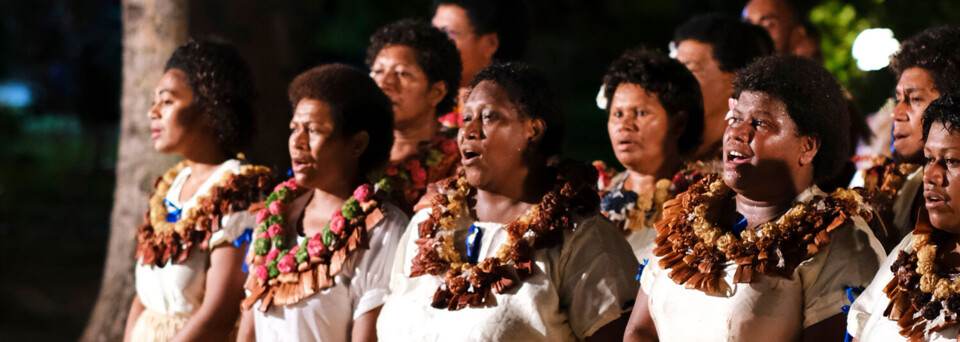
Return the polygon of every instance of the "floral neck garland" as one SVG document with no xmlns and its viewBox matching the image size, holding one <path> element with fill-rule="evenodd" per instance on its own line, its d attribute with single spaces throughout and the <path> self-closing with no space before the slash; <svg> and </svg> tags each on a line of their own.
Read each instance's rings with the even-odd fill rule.
<svg viewBox="0 0 960 342">
<path fill-rule="evenodd" d="M 446 180 L 442 187 L 451 191 L 434 197 L 432 211 L 428 219 L 419 225 L 418 253 L 414 259 L 411 269 L 411 277 L 426 275 L 444 276 L 444 285 L 437 289 L 431 304 L 434 308 L 456 310 L 469 306 L 479 306 L 492 305 L 492 293 L 502 293 L 533 274 L 532 258 L 535 250 L 555 245 L 562 240 L 563 231 L 572 228 L 570 218 L 574 215 L 584 215 L 596 209 L 598 198 L 592 184 L 596 182 L 595 173 L 584 165 L 566 163 L 558 169 L 557 179 L 552 190 L 545 195 L 540 203 L 532 207 L 526 214 L 504 226 L 504 230 L 508 233 L 507 242 L 497 248 L 496 257 L 487 258 L 475 265 L 471 264 L 456 250 L 455 231 L 460 217 L 469 211 L 467 200 L 476 190 L 469 184 L 462 172 L 455 178 Z M 515 271 L 519 279 L 514 278 L 511 269 Z"/>
<path fill-rule="evenodd" d="M 923 341 L 927 332 L 936 332 L 957 325 L 960 312 L 960 277 L 951 281 L 937 263 L 937 243 L 946 233 L 933 228 L 929 223 L 926 212 L 923 208 L 914 232 L 913 252 L 900 251 L 897 259 L 890 267 L 895 277 L 885 286 L 884 291 L 890 301 L 883 315 L 891 320 L 896 321 L 901 328 L 900 334 L 912 341 Z"/>
<path fill-rule="evenodd" d="M 402 162 L 389 166 L 385 171 L 372 174 L 368 178 L 386 193 L 391 194 L 401 208 L 407 211 L 412 211 L 413 206 L 420 197 L 424 195 L 428 184 L 450 177 L 456 171 L 460 159 L 459 150 L 455 140 L 438 134 L 432 142 L 421 145 L 418 152 Z"/>
<path fill-rule="evenodd" d="M 854 161 L 870 160 L 873 166 L 863 171 L 864 186 L 857 189 L 871 206 L 885 228 L 892 225 L 894 215 L 893 208 L 897 194 L 903 185 L 907 177 L 919 168 L 920 164 L 903 163 L 897 164 L 891 158 L 884 156 L 874 156 L 870 157 L 854 157 Z M 886 230 L 877 234 L 887 235 Z M 878 236 L 881 240 L 885 240 L 885 236 Z"/>
<path fill-rule="evenodd" d="M 640 195 L 633 191 L 625 190 L 620 186 L 607 192 L 601 192 L 601 212 L 626 233 L 646 228 L 662 218 L 663 204 L 688 188 L 692 184 L 697 182 L 704 176 L 701 171 L 688 168 L 679 172 L 671 179 L 661 179 L 657 181 L 653 192 Z M 597 160 L 593 166 L 600 168 L 606 166 Z M 601 172 L 601 182 L 605 173 Z"/>
<path fill-rule="evenodd" d="M 244 287 L 252 293 L 241 304 L 246 309 L 250 309 L 258 300 L 262 300 L 258 310 L 265 312 L 272 305 L 291 305 L 318 292 L 336 285 L 333 278 L 341 272 L 343 264 L 355 250 L 369 248 L 367 229 L 376 225 L 384 216 L 372 185 L 365 184 L 357 188 L 341 209 L 334 214 L 321 232 L 303 240 L 299 245 L 287 242 L 284 227 L 291 213 L 291 202 L 310 190 L 299 186 L 292 178 L 277 186 L 257 214 L 256 236 L 253 245 L 254 256 L 251 263 L 254 271 L 249 277 Z"/>
<path fill-rule="evenodd" d="M 162 267 L 169 261 L 180 263 L 186 260 L 193 244 L 199 244 L 201 250 L 209 250 L 209 240 L 212 234 L 220 229 L 220 220 L 222 216 L 235 212 L 247 209 L 249 205 L 262 199 L 272 183 L 271 169 L 263 166 L 249 165 L 241 165 L 239 174 L 228 172 L 204 194 L 196 199 L 197 205 L 187 210 L 174 222 L 168 222 L 168 213 L 164 200 L 175 178 L 188 164 L 184 160 L 172 168 L 154 182 L 155 190 L 149 201 L 150 207 L 144 215 L 144 222 L 137 230 L 138 244 L 136 258 L 143 258 L 142 264 Z"/>
<path fill-rule="evenodd" d="M 657 231 L 655 255 L 662 257 L 658 265 L 664 269 L 672 269 L 668 276 L 677 283 L 709 293 L 722 293 L 721 283 L 725 261 L 731 260 L 738 265 L 733 281 L 737 283 L 752 283 L 756 278 L 755 274 L 790 277 L 799 263 L 812 257 L 823 247 L 829 243 L 831 232 L 846 223 L 854 216 L 869 218 L 871 213 L 860 204 L 861 196 L 852 190 L 839 189 L 827 197 L 817 196 L 807 203 L 798 203 L 778 219 L 743 231 L 738 238 L 732 233 L 715 225 L 724 201 L 729 199 L 730 191 L 718 174 L 709 174 L 692 187 L 664 205 L 664 219 L 654 224 Z"/>
</svg>

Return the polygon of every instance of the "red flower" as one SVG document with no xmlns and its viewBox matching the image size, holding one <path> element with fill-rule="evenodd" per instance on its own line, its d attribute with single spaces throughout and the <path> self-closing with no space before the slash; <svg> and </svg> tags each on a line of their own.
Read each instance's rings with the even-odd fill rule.
<svg viewBox="0 0 960 342">
<path fill-rule="evenodd" d="M 285 211 L 285 205 L 283 202 L 279 200 L 275 200 L 270 204 L 269 208 L 270 214 L 274 215 L 278 215 Z"/>
<path fill-rule="evenodd" d="M 447 127 L 455 127 L 462 126 L 463 122 L 462 116 L 456 111 L 453 111 L 447 114 L 446 114 L 438 119 L 438 121 Z"/>
<path fill-rule="evenodd" d="M 458 152 L 458 147 L 456 141 L 453 139 L 445 139 L 441 145 L 442 150 L 446 154 L 452 154 Z"/>
<path fill-rule="evenodd" d="M 279 250 L 275 248 L 274 248 L 270 250 L 266 257 L 266 262 L 269 262 L 275 259 L 279 254 Z"/>
<path fill-rule="evenodd" d="M 321 234 L 316 234 L 308 240 L 307 249 L 308 254 L 312 257 L 317 257 L 327 252 L 326 246 L 322 243 Z"/>
<path fill-rule="evenodd" d="M 295 269 L 297 265 L 294 256 L 291 254 L 287 254 L 282 257 L 277 264 L 278 269 L 283 273 L 287 273 L 291 272 Z"/>
<path fill-rule="evenodd" d="M 416 169 L 420 168 L 420 161 L 416 159 L 411 159 L 413 160 L 408 161 L 405 166 L 406 169 L 412 171 Z"/>
<path fill-rule="evenodd" d="M 256 221 L 258 225 L 260 224 L 267 219 L 269 215 L 269 211 L 265 209 L 258 211 L 256 217 Z"/>
<path fill-rule="evenodd" d="M 295 191 L 299 189 L 299 184 L 297 183 L 295 178 L 292 178 L 285 182 L 285 184 L 291 191 Z"/>
<path fill-rule="evenodd" d="M 263 232 L 258 233 L 256 237 L 258 239 L 262 239 L 269 238 L 269 235 L 267 231 L 263 231 Z"/>
<path fill-rule="evenodd" d="M 365 202 L 369 200 L 372 196 L 373 190 L 372 186 L 368 184 L 363 184 L 354 191 L 353 196 L 356 199 L 361 202 Z"/>
<path fill-rule="evenodd" d="M 385 171 L 388 176 L 394 176 L 398 174 L 398 169 L 392 166 L 388 168 Z"/>
<path fill-rule="evenodd" d="M 286 187 L 286 183 L 285 182 L 276 185 L 273 190 L 275 192 L 279 191 L 281 188 Z"/>
<path fill-rule="evenodd" d="M 416 169 L 412 169 L 411 172 L 411 176 L 414 182 L 417 186 L 423 186 L 427 179 L 427 174 L 426 169 L 422 168 L 418 168 Z"/>
<path fill-rule="evenodd" d="M 267 280 L 268 274 L 267 266 L 261 265 L 257 267 L 256 272 L 256 276 L 262 280 Z"/>
<path fill-rule="evenodd" d="M 271 238 L 275 236 L 282 235 L 283 233 L 283 229 L 280 225 L 276 224 L 272 224 L 274 225 L 269 226 L 267 230 L 268 234 Z"/>
<path fill-rule="evenodd" d="M 336 211 L 330 221 L 330 229 L 332 233 L 339 235 L 342 231 L 345 224 L 345 220 L 340 210 Z"/>
</svg>

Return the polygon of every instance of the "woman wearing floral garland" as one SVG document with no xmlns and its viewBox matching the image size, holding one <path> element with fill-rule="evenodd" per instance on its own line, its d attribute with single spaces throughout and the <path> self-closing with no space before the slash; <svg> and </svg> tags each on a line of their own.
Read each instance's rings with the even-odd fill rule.
<svg viewBox="0 0 960 342">
<path fill-rule="evenodd" d="M 254 93 L 249 70 L 239 54 L 229 45 L 207 41 L 191 41 L 176 49 L 166 64 L 164 73 L 155 90 L 154 103 L 149 112 L 154 148 L 160 152 L 182 155 L 185 160 L 167 172 L 156 181 L 145 223 L 137 231 L 136 295 L 127 320 L 125 341 L 226 340 L 236 326 L 245 274 L 241 268 L 245 245 L 240 238 L 245 229 L 254 227 L 254 217 L 246 211 L 250 204 L 261 201 L 272 186 L 270 172 L 266 167 L 249 165 L 231 157 L 236 154 L 250 131 L 253 117 L 250 101 Z"/>
<path fill-rule="evenodd" d="M 922 136 L 924 141 L 923 194 L 925 206 L 920 212 L 916 228 L 901 241 L 882 264 L 879 273 L 851 307 L 846 330 L 855 338 L 864 341 L 957 341 L 960 325 L 957 315 L 960 311 L 960 219 L 960 204 L 953 199 L 960 199 L 960 110 L 960 94 L 946 94 L 931 102 L 923 114 Z"/>
<path fill-rule="evenodd" d="M 730 115 L 724 136 L 723 175 L 711 174 L 665 205 L 663 219 L 657 223 L 656 256 L 642 272 L 641 283 L 625 341 L 836 341 L 844 338 L 844 318 L 841 307 L 848 303 L 845 287 L 866 286 L 875 273 L 882 258 L 882 248 L 865 223 L 870 214 L 855 191 L 841 189 L 829 195 L 816 188 L 815 181 L 831 177 L 843 162 L 847 121 L 843 120 L 843 95 L 837 82 L 817 63 L 801 57 L 764 57 L 740 71 L 734 83 L 737 101 Z"/>
<path fill-rule="evenodd" d="M 401 240 L 392 270 L 391 293 L 377 326 L 379 339 L 409 341 L 416 340 L 539 341 L 620 340 L 636 284 L 633 271 L 638 264 L 618 230 L 597 212 L 599 199 L 595 191 L 596 173 L 587 165 L 569 162 L 555 168 L 547 166 L 547 158 L 557 153 L 562 142 L 563 127 L 558 104 L 542 74 L 523 64 L 495 64 L 478 73 L 464 107 L 464 124 L 457 137 L 465 171 L 441 185 L 441 193 L 433 197 L 432 206 L 417 213 Z"/>
<path fill-rule="evenodd" d="M 257 216 L 257 228 L 251 255 L 252 271 L 245 287 L 251 292 L 242 305 L 246 309 L 241 327 L 242 340 L 276 341 L 376 341 L 375 325 L 381 307 L 388 293 L 389 272 L 399 237 L 408 221 L 406 214 L 377 193 L 378 187 L 365 183 L 365 176 L 369 171 L 383 166 L 388 159 L 392 143 L 392 113 L 389 100 L 369 77 L 359 70 L 342 64 L 332 64 L 314 68 L 298 76 L 290 85 L 289 96 L 295 110 L 290 125 L 289 149 L 295 177 L 277 186 Z"/>
<path fill-rule="evenodd" d="M 414 205 L 426 191 L 427 185 L 453 175 L 459 166 L 459 156 L 455 140 L 456 128 L 448 129 L 437 119 L 440 115 L 450 112 L 453 107 L 461 71 L 459 55 L 453 42 L 441 31 L 420 20 L 405 19 L 386 26 L 371 36 L 366 62 L 371 71 L 371 76 L 391 100 L 394 112 L 394 143 L 390 156 L 390 164 L 385 173 L 393 189 L 389 189 L 403 209 L 411 213 Z M 384 175 L 374 175 L 370 179 L 379 179 Z"/>
<path fill-rule="evenodd" d="M 922 182 L 922 169 L 923 149 L 921 117 L 928 104 L 941 95 L 951 91 L 960 76 L 960 52 L 957 48 L 960 43 L 960 28 L 950 25 L 926 29 L 902 43 L 898 52 L 891 57 L 891 68 L 896 74 L 898 81 L 895 91 L 897 103 L 893 110 L 893 158 L 882 156 L 872 157 L 874 166 L 860 172 L 853 177 L 850 187 L 863 187 L 865 196 L 874 208 L 881 223 L 875 233 L 888 252 L 912 231 L 916 222 L 918 209 L 924 203 L 919 195 Z"/>
<path fill-rule="evenodd" d="M 613 63 L 604 78 L 604 94 L 607 99 L 608 131 L 616 157 L 627 170 L 611 177 L 602 162 L 594 162 L 601 170 L 601 211 L 623 230 L 639 261 L 650 257 L 656 232 L 652 226 L 660 217 L 662 204 L 699 179 L 700 171 L 681 172 L 683 156 L 694 152 L 699 145 L 703 128 L 702 96 L 696 79 L 684 65 L 661 52 L 642 49 L 628 51 Z"/>
</svg>

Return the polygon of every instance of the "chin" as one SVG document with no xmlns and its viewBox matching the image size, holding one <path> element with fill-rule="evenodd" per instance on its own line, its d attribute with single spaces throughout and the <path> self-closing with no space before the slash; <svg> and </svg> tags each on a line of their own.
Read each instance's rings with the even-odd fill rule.
<svg viewBox="0 0 960 342">
<path fill-rule="evenodd" d="M 485 173 L 475 167 L 465 168 L 465 177 L 469 184 L 473 186 L 478 188 L 482 188 L 487 182 L 488 177 L 485 176 Z"/>
<path fill-rule="evenodd" d="M 960 218 L 953 214 L 940 214 L 930 213 L 929 217 L 931 225 L 935 228 L 948 233 L 953 234 L 960 234 Z"/>
</svg>

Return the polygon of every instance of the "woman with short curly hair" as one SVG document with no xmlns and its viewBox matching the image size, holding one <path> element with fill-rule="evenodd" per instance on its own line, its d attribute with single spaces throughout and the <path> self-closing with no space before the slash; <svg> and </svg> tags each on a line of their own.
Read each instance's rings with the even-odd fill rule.
<svg viewBox="0 0 960 342">
<path fill-rule="evenodd" d="M 246 211 L 251 203 L 259 202 L 270 188 L 272 179 L 269 168 L 249 164 L 233 156 L 242 149 L 251 127 L 252 112 L 250 101 L 254 94 L 249 68 L 234 48 L 226 44 L 212 41 L 191 41 L 176 49 L 168 61 L 154 92 L 154 103 L 148 113 L 154 148 L 163 153 L 181 155 L 185 160 L 157 179 L 145 221 L 137 230 L 136 294 L 127 321 L 125 341 L 211 340 L 228 340 L 239 315 L 238 305 L 243 296 L 243 256 L 246 245 L 243 238 L 245 230 L 254 226 L 254 217 Z"/>
</svg>

